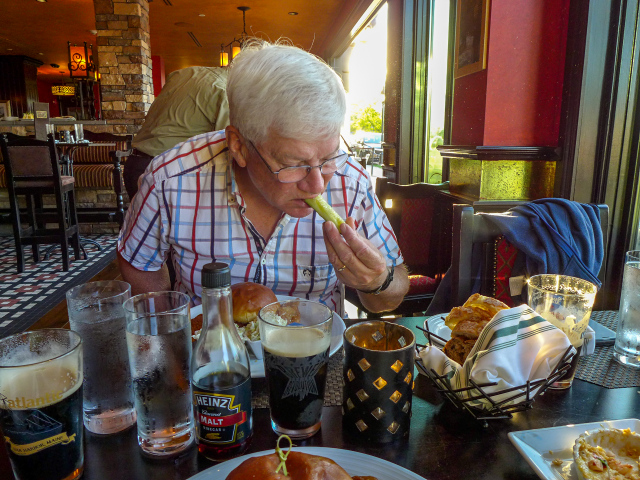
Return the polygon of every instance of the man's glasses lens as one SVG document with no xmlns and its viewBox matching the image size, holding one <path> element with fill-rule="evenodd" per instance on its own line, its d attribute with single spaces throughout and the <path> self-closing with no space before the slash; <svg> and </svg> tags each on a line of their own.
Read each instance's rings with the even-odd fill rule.
<svg viewBox="0 0 640 480">
<path fill-rule="evenodd" d="M 302 180 L 311 172 L 312 168 L 319 168 L 317 167 L 300 166 L 298 167 L 287 167 L 282 169 L 277 172 L 279 181 L 285 183 L 294 183 Z M 348 158 L 348 154 L 345 153 L 332 159 L 325 161 L 321 166 L 321 174 L 328 175 L 334 173 L 345 164 Z"/>
</svg>

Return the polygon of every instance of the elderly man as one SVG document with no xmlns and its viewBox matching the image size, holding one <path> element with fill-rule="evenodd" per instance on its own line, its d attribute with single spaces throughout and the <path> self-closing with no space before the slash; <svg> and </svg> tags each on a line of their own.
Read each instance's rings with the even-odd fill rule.
<svg viewBox="0 0 640 480">
<path fill-rule="evenodd" d="M 251 281 L 267 285 L 278 294 L 313 299 L 339 310 L 342 303 L 340 283 L 357 289 L 364 305 L 371 311 L 379 312 L 395 308 L 402 300 L 408 288 L 408 276 L 394 234 L 379 204 L 367 173 L 340 149 L 340 130 L 346 113 L 346 96 L 339 78 L 327 65 L 308 53 L 295 47 L 256 42 L 235 58 L 229 71 L 227 87 L 230 125 L 223 131 L 206 133 L 189 139 L 155 158 L 141 179 L 139 192 L 133 200 L 119 238 L 118 255 L 122 276 L 132 285 L 133 293 L 171 289 L 165 263 L 170 258 L 176 270 L 174 289 L 188 293 L 194 303 L 200 303 L 200 270 L 204 264 L 218 260 L 230 264 L 233 283 Z M 321 194 L 347 222 L 338 230 L 333 223 L 325 222 L 304 202 Z"/>
</svg>

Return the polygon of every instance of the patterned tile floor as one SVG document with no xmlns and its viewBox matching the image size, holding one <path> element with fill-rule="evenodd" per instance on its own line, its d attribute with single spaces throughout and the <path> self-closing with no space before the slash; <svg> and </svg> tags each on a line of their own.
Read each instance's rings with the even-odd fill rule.
<svg viewBox="0 0 640 480">
<path fill-rule="evenodd" d="M 62 262 L 59 248 L 53 251 L 48 260 L 42 260 L 36 264 L 33 261 L 30 247 L 25 247 L 25 273 L 17 274 L 17 261 L 13 237 L 0 237 L 0 338 L 25 330 L 63 299 L 67 290 L 73 286 L 86 282 L 100 271 L 115 258 L 116 235 L 87 235 L 86 237 L 97 241 L 103 247 L 100 251 L 94 246 L 88 243 L 84 245 L 89 257 L 88 260 L 75 261 L 73 255 L 70 255 L 71 265 L 68 272 L 62 271 Z M 46 246 L 40 248 L 41 252 L 45 250 Z"/>
</svg>

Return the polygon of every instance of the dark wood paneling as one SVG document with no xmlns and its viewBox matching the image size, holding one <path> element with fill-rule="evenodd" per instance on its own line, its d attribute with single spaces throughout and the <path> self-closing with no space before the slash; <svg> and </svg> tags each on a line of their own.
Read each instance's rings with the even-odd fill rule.
<svg viewBox="0 0 640 480">
<path fill-rule="evenodd" d="M 33 103 L 38 101 L 37 78 L 37 68 L 44 63 L 26 56 L 16 55 L 10 55 L 6 56 L 0 56 L 0 100 L 10 100 L 11 104 L 11 112 L 12 116 L 22 117 L 23 113 L 33 112 Z"/>
</svg>

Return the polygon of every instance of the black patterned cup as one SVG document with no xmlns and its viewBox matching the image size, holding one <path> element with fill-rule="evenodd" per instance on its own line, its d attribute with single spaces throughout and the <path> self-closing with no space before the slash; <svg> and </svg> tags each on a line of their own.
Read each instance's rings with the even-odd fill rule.
<svg viewBox="0 0 640 480">
<path fill-rule="evenodd" d="M 369 442 L 382 443 L 392 442 L 409 434 L 414 377 L 415 336 L 411 330 L 400 325 L 382 321 L 370 321 L 356 324 L 348 328 L 344 333 L 344 341 L 345 355 L 343 367 L 344 384 L 343 405 L 343 427 L 355 436 Z"/>
</svg>

